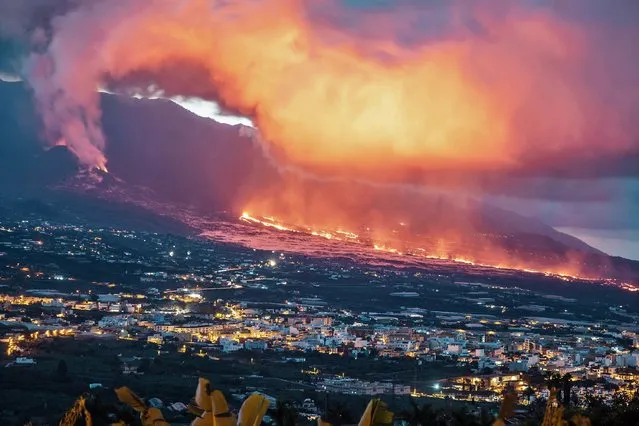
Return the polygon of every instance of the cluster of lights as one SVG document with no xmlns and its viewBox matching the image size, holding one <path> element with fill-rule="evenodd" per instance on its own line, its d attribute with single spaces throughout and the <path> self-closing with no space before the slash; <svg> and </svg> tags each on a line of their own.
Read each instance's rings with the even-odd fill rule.
<svg viewBox="0 0 639 426">
<path fill-rule="evenodd" d="M 6 340 L 7 344 L 7 348 L 6 352 L 7 356 L 10 356 L 17 352 L 22 350 L 19 345 L 20 342 L 25 342 L 28 340 L 34 341 L 43 338 L 47 338 L 65 336 L 71 336 L 75 333 L 73 329 L 52 329 L 42 332 L 38 331 L 27 334 L 22 334 L 16 337 L 10 337 Z"/>
</svg>

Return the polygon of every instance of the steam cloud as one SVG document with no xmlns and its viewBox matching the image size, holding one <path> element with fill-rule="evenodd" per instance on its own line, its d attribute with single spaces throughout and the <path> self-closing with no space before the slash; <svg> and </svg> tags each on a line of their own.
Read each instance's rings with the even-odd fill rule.
<svg viewBox="0 0 639 426">
<path fill-rule="evenodd" d="M 99 86 L 126 93 L 152 91 L 217 100 L 230 110 L 252 118 L 277 159 L 320 174 L 328 173 L 378 179 L 400 176 L 426 169 L 517 169 L 569 155 L 616 155 L 639 150 L 633 118 L 639 111 L 639 73 L 630 53 L 639 33 L 632 26 L 638 9 L 625 0 L 607 2 L 607 10 L 598 10 L 603 2 L 566 0 L 560 2 L 538 1 L 395 1 L 371 11 L 334 1 L 270 0 L 253 1 L 227 0 L 79 0 L 68 3 L 44 31 L 37 27 L 28 32 L 35 47 L 24 69 L 35 94 L 51 143 L 66 144 L 86 166 L 104 166 L 105 140 L 100 128 Z M 24 7 L 9 12 L 29 15 Z M 4 0 L 1 7 L 17 2 Z"/>
</svg>

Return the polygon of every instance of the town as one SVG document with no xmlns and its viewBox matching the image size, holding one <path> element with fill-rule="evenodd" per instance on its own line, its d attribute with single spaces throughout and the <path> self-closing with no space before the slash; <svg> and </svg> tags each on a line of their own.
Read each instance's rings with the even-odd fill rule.
<svg viewBox="0 0 639 426">
<path fill-rule="evenodd" d="M 285 397 L 294 403 L 302 417 L 312 421 L 324 413 L 331 400 L 353 401 L 378 395 L 400 406 L 410 399 L 497 409 L 506 389 L 516 390 L 521 407 L 548 397 L 550 376 L 568 383 L 570 402 L 578 406 L 594 396 L 608 401 L 621 395 L 633 396 L 639 388 L 639 306 L 637 294 L 602 286 L 534 276 L 446 274 L 436 270 L 368 265 L 344 259 L 322 259 L 211 242 L 197 237 L 188 238 L 139 231 L 58 224 L 35 220 L 21 220 L 0 225 L 0 334 L 3 394 L 30 375 L 52 374 L 69 385 L 70 393 L 59 401 L 61 410 L 74 399 L 73 392 L 84 387 L 112 387 L 131 382 L 141 386 L 167 410 L 184 413 L 197 372 L 206 373 L 239 402 L 248 392 L 258 391 L 273 399 Z M 174 376 L 185 383 L 170 391 L 163 385 Z M 57 403 L 58 397 L 43 397 L 44 405 Z M 530 284 L 544 279 L 543 292 Z M 21 405 L 9 397 L 4 402 L 9 407 Z M 55 380 L 46 394 L 61 385 Z M 82 355 L 82 367 L 73 360 Z"/>
</svg>

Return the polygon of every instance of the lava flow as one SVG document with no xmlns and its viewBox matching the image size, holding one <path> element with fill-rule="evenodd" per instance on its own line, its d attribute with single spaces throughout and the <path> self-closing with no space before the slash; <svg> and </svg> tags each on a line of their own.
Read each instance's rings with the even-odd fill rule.
<svg viewBox="0 0 639 426">
<path fill-rule="evenodd" d="M 486 268 L 509 270 L 514 270 L 531 273 L 541 274 L 558 278 L 568 281 L 573 279 L 595 281 L 601 281 L 600 277 L 591 276 L 564 268 L 550 266 L 546 268 L 535 268 L 528 266 L 514 257 L 510 260 L 506 259 L 499 262 L 485 262 L 480 259 L 456 255 L 452 253 L 443 253 L 439 250 L 413 246 L 409 241 L 397 241 L 398 246 L 402 245 L 402 249 L 364 237 L 352 232 L 341 230 L 316 229 L 308 225 L 299 226 L 288 224 L 271 217 L 253 216 L 247 212 L 243 212 L 239 219 L 243 222 L 280 231 L 309 235 L 337 241 L 343 241 L 371 248 L 375 251 L 393 255 L 417 257 L 430 260 L 450 262 Z M 628 286 L 635 291 L 634 287 Z"/>
</svg>

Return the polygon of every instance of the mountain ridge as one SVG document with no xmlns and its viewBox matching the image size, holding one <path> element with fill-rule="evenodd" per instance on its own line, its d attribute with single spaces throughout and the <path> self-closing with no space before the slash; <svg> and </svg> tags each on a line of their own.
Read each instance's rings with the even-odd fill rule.
<svg viewBox="0 0 639 426">
<path fill-rule="evenodd" d="M 197 116 L 168 100 L 134 99 L 102 94 L 103 126 L 108 142 L 107 155 L 111 172 L 104 178 L 121 179 L 122 191 L 149 190 L 145 197 L 178 206 L 189 206 L 193 211 L 212 212 L 226 211 L 232 218 L 239 208 L 237 196 L 251 191 L 254 186 L 281 181 L 280 172 L 251 137 L 235 127 Z M 40 125 L 27 89 L 19 83 L 0 83 L 0 97 L 8 101 L 0 105 L 0 159 L 2 188 L 29 187 L 36 195 L 42 186 L 76 193 L 77 197 L 101 197 L 108 188 L 107 184 L 84 189 L 68 184 L 76 178 L 76 185 L 87 180 L 77 179 L 78 164 L 65 147 L 56 147 L 43 151 Z M 425 197 L 410 204 L 426 230 L 436 228 L 441 220 L 453 229 L 461 223 L 468 229 L 525 236 L 531 250 L 544 254 L 544 247 L 562 253 L 572 250 L 603 258 L 608 256 L 578 239 L 558 231 L 540 221 L 480 202 L 468 202 L 462 209 L 449 200 L 440 198 L 439 210 L 424 210 L 438 199 Z M 385 197 L 391 197 L 388 202 L 403 202 L 403 195 L 385 193 L 371 198 L 374 202 Z M 514 238 L 507 244 L 527 244 Z M 639 269 L 639 262 L 629 269 Z M 110 194 L 112 202 L 118 194 Z M 129 202 L 136 196 L 128 194 Z M 430 216 L 434 223 L 427 223 Z"/>
</svg>

